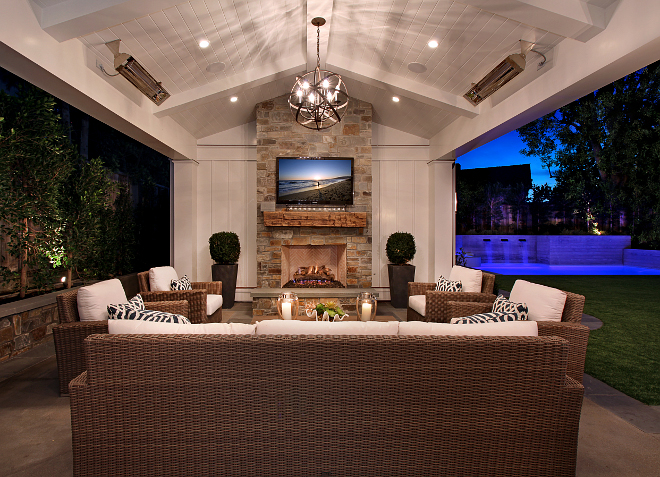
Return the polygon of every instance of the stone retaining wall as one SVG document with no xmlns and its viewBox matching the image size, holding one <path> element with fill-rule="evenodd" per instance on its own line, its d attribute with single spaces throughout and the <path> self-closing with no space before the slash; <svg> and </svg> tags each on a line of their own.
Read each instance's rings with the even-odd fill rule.
<svg viewBox="0 0 660 477">
<path fill-rule="evenodd" d="M 456 235 L 456 246 L 457 252 L 461 247 L 467 253 L 471 253 L 476 257 L 480 257 L 482 263 L 541 263 L 551 265 L 620 265 L 624 263 L 624 250 L 631 247 L 631 236 L 559 235 Z"/>
<path fill-rule="evenodd" d="M 626 249 L 628 250 L 624 250 L 624 265 L 631 266 L 655 269 L 660 269 L 660 250 L 655 250 Z"/>
<path fill-rule="evenodd" d="M 52 339 L 52 329 L 58 322 L 58 313 L 56 303 L 52 303 L 41 307 L 7 316 L 0 318 L 0 361 L 3 361 L 13 356 L 24 352 L 41 343 Z"/>
</svg>

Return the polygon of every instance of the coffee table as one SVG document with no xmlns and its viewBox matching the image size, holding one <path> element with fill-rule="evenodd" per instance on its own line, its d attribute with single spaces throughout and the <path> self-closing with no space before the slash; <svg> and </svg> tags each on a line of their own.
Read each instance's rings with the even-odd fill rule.
<svg viewBox="0 0 660 477">
<path fill-rule="evenodd" d="M 391 315 L 376 315 L 371 321 L 383 322 L 394 321 L 398 321 L 397 318 Z M 265 315 L 263 316 L 253 317 L 251 324 L 255 324 L 259 321 L 268 320 L 279 319 L 279 315 Z M 305 315 L 301 315 L 296 318 L 297 320 L 302 321 L 315 321 L 315 320 Z M 357 316 L 349 314 L 348 318 L 342 321 L 358 321 Z"/>
</svg>

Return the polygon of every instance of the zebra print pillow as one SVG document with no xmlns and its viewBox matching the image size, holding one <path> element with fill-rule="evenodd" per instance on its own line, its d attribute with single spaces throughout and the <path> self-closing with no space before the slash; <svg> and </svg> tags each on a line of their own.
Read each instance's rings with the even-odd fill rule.
<svg viewBox="0 0 660 477">
<path fill-rule="evenodd" d="M 496 312 L 491 312 L 464 317 L 452 318 L 450 322 L 452 324 L 465 324 L 484 323 L 497 322 L 518 321 L 518 316 L 516 313 Z"/>
<path fill-rule="evenodd" d="M 506 298 L 502 295 L 498 295 L 498 296 L 493 304 L 492 312 L 497 312 L 514 313 L 518 316 L 517 320 L 528 320 L 529 311 L 528 313 L 528 307 L 526 303 L 518 303 L 512 302 Z"/>
<path fill-rule="evenodd" d="M 435 290 L 439 291 L 462 292 L 462 283 L 459 281 L 453 281 L 446 279 L 441 275 L 438 280 Z"/>
<path fill-rule="evenodd" d="M 173 314 L 159 311 L 139 309 L 134 308 L 128 304 L 122 304 L 114 305 L 112 304 L 107 306 L 107 308 L 110 319 L 121 319 L 147 321 L 164 323 L 187 324 L 191 323 L 187 318 L 182 315 Z"/>
<path fill-rule="evenodd" d="M 137 310 L 144 310 L 145 308 L 143 299 L 140 294 L 137 294 L 137 295 L 128 301 L 128 305 Z"/>
<path fill-rule="evenodd" d="M 187 276 L 188 275 L 184 275 L 184 276 L 177 280 L 172 280 L 171 283 L 171 290 L 192 290 L 191 282 L 190 281 Z"/>
</svg>

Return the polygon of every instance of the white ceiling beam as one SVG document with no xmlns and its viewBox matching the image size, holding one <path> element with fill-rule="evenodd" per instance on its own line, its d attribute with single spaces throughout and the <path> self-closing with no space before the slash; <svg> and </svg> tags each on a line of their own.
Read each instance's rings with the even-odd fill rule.
<svg viewBox="0 0 660 477">
<path fill-rule="evenodd" d="M 386 72 L 376 68 L 333 54 L 327 61 L 328 70 L 379 88 L 397 95 L 409 98 L 467 118 L 473 118 L 479 114 L 480 106 L 473 106 L 462 97 L 434 88 L 422 84 L 406 78 Z"/>
<path fill-rule="evenodd" d="M 306 65 L 304 58 L 299 53 L 290 57 L 280 59 L 277 63 L 266 64 L 207 84 L 172 96 L 160 106 L 154 106 L 154 116 L 159 117 L 168 116 L 181 111 L 225 97 L 237 94 L 270 82 L 293 75 L 299 74 L 305 69 Z"/>
<path fill-rule="evenodd" d="M 619 0 L 478 0 L 456 0 L 459 2 L 468 5 L 562 36 L 584 42 L 588 41 L 606 28 L 610 15 L 609 11 Z"/>
<path fill-rule="evenodd" d="M 60 42 L 79 37 L 101 30 L 180 4 L 182 0 L 65 0 L 42 9 L 34 0 L 29 0 L 42 29 Z"/>
<path fill-rule="evenodd" d="M 324 69 L 327 56 L 329 38 L 333 8 L 333 0 L 308 0 L 306 3 L 306 30 L 307 72 L 316 68 L 317 58 L 317 53 L 316 49 L 317 43 L 317 28 L 311 24 L 312 18 L 321 17 L 325 19 L 326 23 L 320 27 L 319 44 L 319 54 L 321 62 L 321 68 Z"/>
</svg>

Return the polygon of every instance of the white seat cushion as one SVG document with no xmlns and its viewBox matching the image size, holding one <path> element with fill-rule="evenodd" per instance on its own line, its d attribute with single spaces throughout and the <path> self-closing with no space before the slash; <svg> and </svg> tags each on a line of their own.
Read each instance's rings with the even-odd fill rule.
<svg viewBox="0 0 660 477">
<path fill-rule="evenodd" d="M 149 269 L 149 281 L 150 291 L 171 291 L 171 284 L 172 280 L 178 280 L 178 276 L 174 268 L 170 266 L 164 266 L 162 267 L 157 267 Z"/>
<path fill-rule="evenodd" d="M 187 324 L 165 323 L 144 321 L 126 320 L 108 320 L 108 326 L 109 334 L 246 334 L 251 335 L 255 334 L 256 325 L 237 323 L 217 323 Z"/>
<path fill-rule="evenodd" d="M 207 315 L 209 316 L 216 312 L 220 308 L 221 308 L 223 303 L 223 299 L 222 295 L 208 294 L 207 297 Z"/>
<path fill-rule="evenodd" d="M 77 304 L 80 321 L 103 321 L 108 319 L 107 305 L 111 304 L 122 304 L 128 302 L 125 292 L 121 283 L 118 279 L 111 279 L 80 288 L 77 294 Z"/>
<path fill-rule="evenodd" d="M 416 321 L 399 323 L 399 335 L 440 336 L 444 335 L 459 336 L 538 336 L 537 322 L 523 321 L 499 322 L 495 323 L 463 324 L 436 323 Z"/>
<path fill-rule="evenodd" d="M 453 266 L 448 280 L 455 281 L 460 281 L 462 285 L 462 292 L 475 292 L 480 293 L 482 288 L 482 284 L 483 272 L 480 270 L 476 270 L 460 266 Z"/>
<path fill-rule="evenodd" d="M 366 322 L 353 321 L 341 322 L 313 321 L 285 320 L 264 320 L 257 323 L 256 335 L 261 335 L 398 335 L 398 321 L 382 322 L 376 322 L 372 321 Z"/>
<path fill-rule="evenodd" d="M 422 316 L 425 316 L 426 295 L 413 295 L 409 297 L 409 307 L 418 313 Z"/>
<path fill-rule="evenodd" d="M 528 319 L 535 321 L 553 321 L 560 322 L 566 300 L 566 293 L 558 289 L 521 280 L 516 280 L 513 287 L 509 298 L 511 302 L 522 303 L 526 303 L 529 310 Z"/>
</svg>

